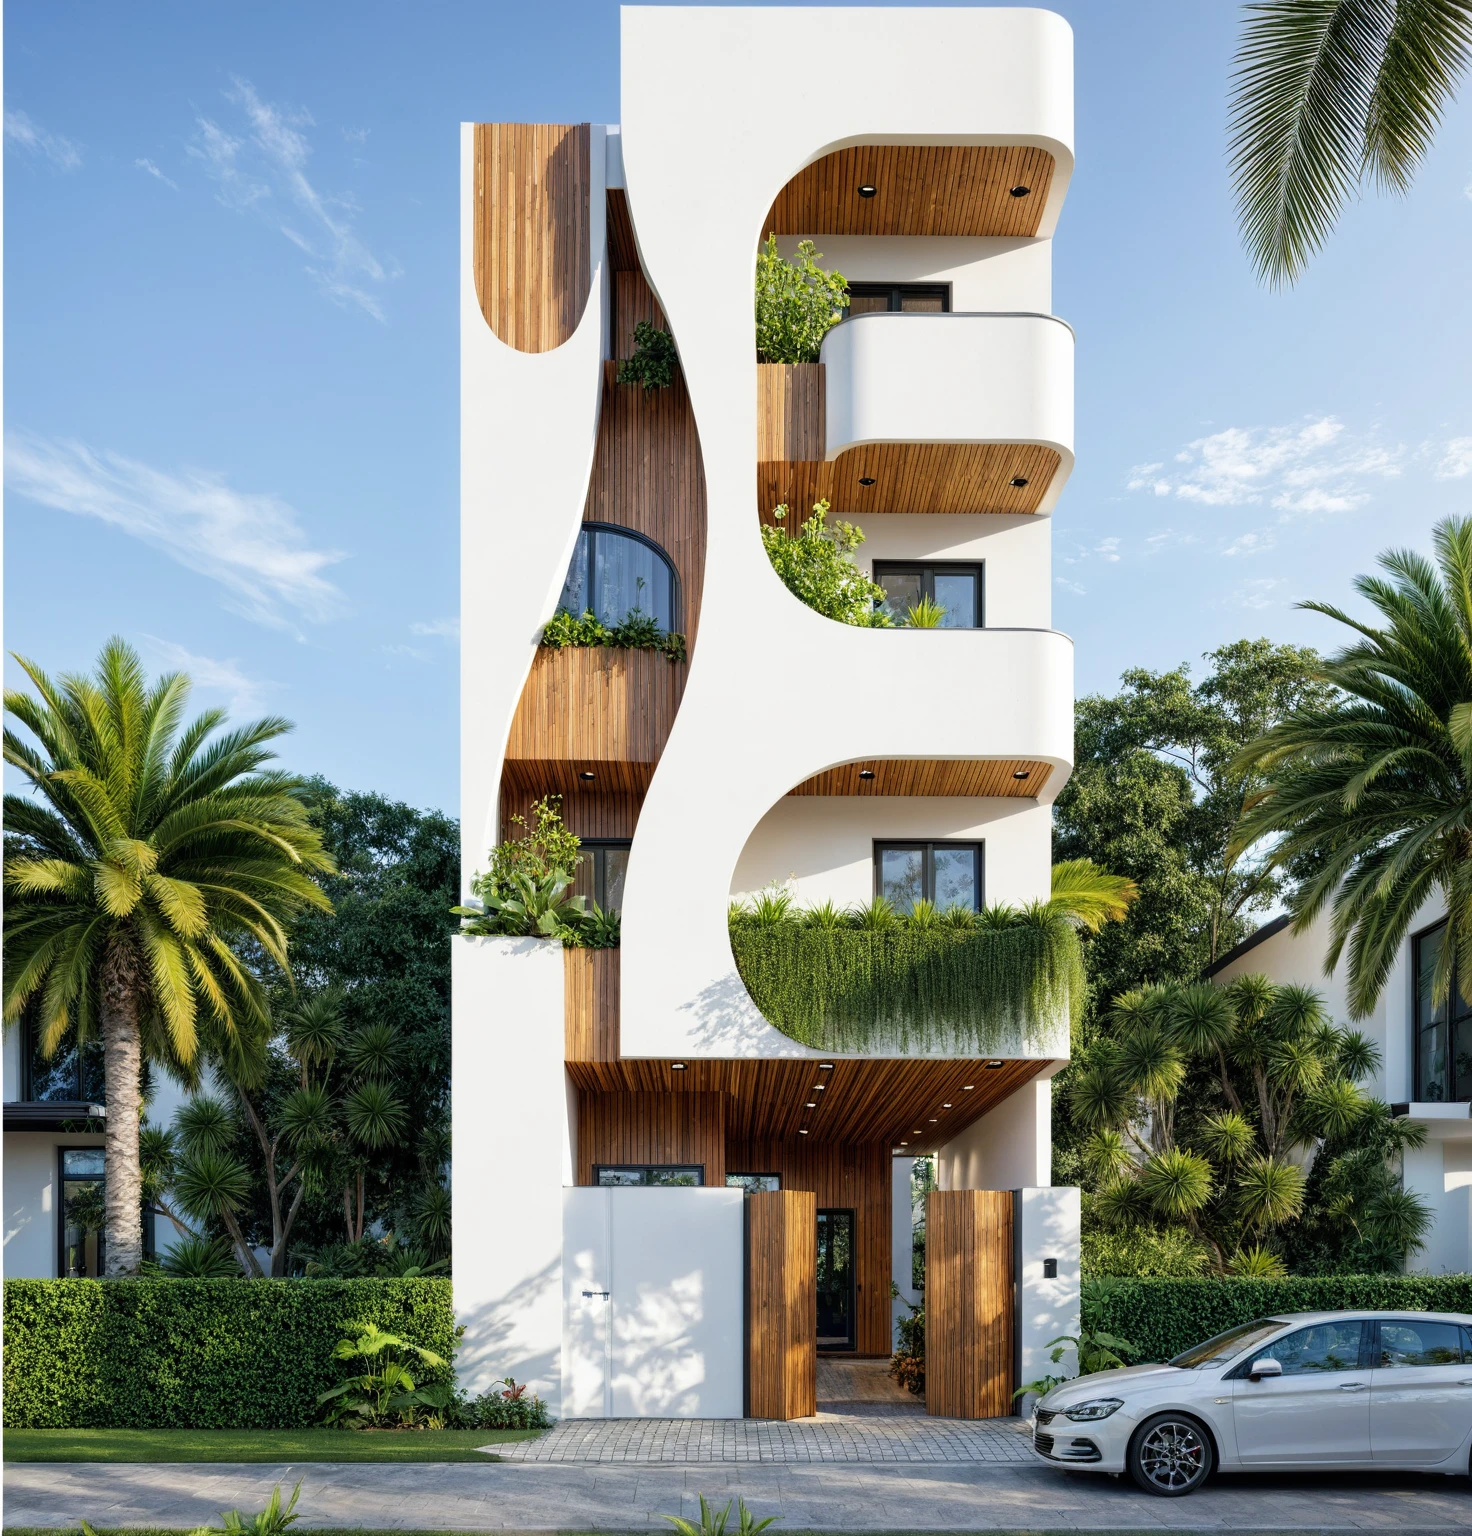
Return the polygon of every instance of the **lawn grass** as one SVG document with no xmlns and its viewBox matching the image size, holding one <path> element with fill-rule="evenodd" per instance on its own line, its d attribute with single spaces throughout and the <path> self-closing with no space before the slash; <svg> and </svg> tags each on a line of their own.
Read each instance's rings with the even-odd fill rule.
<svg viewBox="0 0 1472 1536">
<path fill-rule="evenodd" d="M 118 1429 L 36 1430 L 6 1429 L 3 1435 L 3 1459 L 14 1462 L 261 1463 L 370 1462 L 487 1462 L 496 1459 L 478 1448 L 536 1437 L 537 1430 L 431 1430 L 391 1433 L 314 1429 L 298 1431 L 260 1430 L 158 1430 Z"/>
</svg>

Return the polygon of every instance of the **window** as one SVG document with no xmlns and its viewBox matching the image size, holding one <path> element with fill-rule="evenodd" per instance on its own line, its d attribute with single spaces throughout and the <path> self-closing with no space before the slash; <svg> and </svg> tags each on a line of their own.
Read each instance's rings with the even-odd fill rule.
<svg viewBox="0 0 1472 1536">
<path fill-rule="evenodd" d="M 872 578 L 888 594 L 881 608 L 897 622 L 903 622 L 910 607 L 926 597 L 946 610 L 940 628 L 983 628 L 983 567 L 979 564 L 885 562 L 875 561 Z"/>
<path fill-rule="evenodd" d="M 74 1036 L 49 1059 L 42 1055 L 33 1021 L 28 1018 L 23 1026 L 21 1099 L 25 1102 L 103 1102 L 103 1067 L 101 1038 L 94 1038 L 79 1048 Z"/>
<path fill-rule="evenodd" d="M 1417 1102 L 1472 1101 L 1472 1000 L 1464 996 L 1460 979 L 1454 968 L 1449 997 L 1433 1008 L 1432 1000 L 1434 972 L 1446 937 L 1444 922 L 1414 940 L 1416 1039 L 1415 1081 Z"/>
<path fill-rule="evenodd" d="M 728 1173 L 725 1180 L 726 1187 L 743 1189 L 746 1193 L 775 1192 L 780 1190 L 780 1176 L 776 1174 Z"/>
<path fill-rule="evenodd" d="M 1217 1335 L 1171 1359 L 1168 1364 L 1181 1369 L 1200 1369 L 1224 1363 L 1234 1358 L 1242 1351 L 1249 1350 L 1283 1326 L 1280 1320 L 1265 1319 L 1253 1321 Z"/>
<path fill-rule="evenodd" d="M 602 1187 L 698 1187 L 704 1184 L 704 1166 L 617 1165 L 596 1167 L 594 1171 L 595 1184 Z"/>
<path fill-rule="evenodd" d="M 926 899 L 942 910 L 959 904 L 979 911 L 983 904 L 983 845 L 979 843 L 947 842 L 884 842 L 875 844 L 875 893 L 886 897 L 900 913 L 908 912 L 917 900 Z"/>
<path fill-rule="evenodd" d="M 620 911 L 621 907 L 630 843 L 628 839 L 585 839 L 581 840 L 582 857 L 573 890 L 595 902 L 605 911 Z"/>
<path fill-rule="evenodd" d="M 1396 1368 L 1459 1365 L 1463 1362 L 1463 1330 L 1458 1325 L 1436 1322 L 1380 1321 L 1379 1326 L 1379 1348 L 1377 1364 L 1380 1368 Z"/>
<path fill-rule="evenodd" d="M 1361 1368 L 1362 1351 L 1367 1325 L 1358 1320 L 1343 1322 L 1330 1322 L 1295 1331 L 1252 1353 L 1235 1374 L 1248 1375 L 1254 1361 L 1260 1359 L 1279 1360 L 1284 1376 L 1355 1370 Z"/>
<path fill-rule="evenodd" d="M 950 287 L 945 284 L 859 283 L 849 284 L 850 306 L 848 316 L 877 312 L 946 313 L 950 311 Z"/>
<path fill-rule="evenodd" d="M 58 1275 L 64 1278 L 98 1278 L 102 1276 L 105 1256 L 104 1179 L 105 1168 L 103 1147 L 59 1148 L 60 1201 Z"/>
<path fill-rule="evenodd" d="M 663 632 L 677 629 L 678 585 L 674 569 L 662 550 L 642 536 L 610 525 L 589 523 L 581 531 L 558 606 L 577 616 L 590 609 L 601 622 L 614 627 L 635 611 L 654 618 Z"/>
</svg>

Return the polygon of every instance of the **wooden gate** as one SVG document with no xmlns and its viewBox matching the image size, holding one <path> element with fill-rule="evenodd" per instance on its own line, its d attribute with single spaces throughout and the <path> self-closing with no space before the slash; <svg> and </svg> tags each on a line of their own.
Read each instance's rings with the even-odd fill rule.
<svg viewBox="0 0 1472 1536">
<path fill-rule="evenodd" d="M 926 1209 L 926 1402 L 929 1415 L 974 1419 L 1005 1416 L 1013 1412 L 1014 1354 L 1013 1195 L 1009 1192 L 965 1190 L 930 1192 Z"/>
<path fill-rule="evenodd" d="M 749 1194 L 746 1198 L 747 1224 L 748 1416 L 755 1418 L 785 1420 L 810 1416 L 816 1412 L 816 1195 L 812 1192 L 787 1190 Z"/>
</svg>

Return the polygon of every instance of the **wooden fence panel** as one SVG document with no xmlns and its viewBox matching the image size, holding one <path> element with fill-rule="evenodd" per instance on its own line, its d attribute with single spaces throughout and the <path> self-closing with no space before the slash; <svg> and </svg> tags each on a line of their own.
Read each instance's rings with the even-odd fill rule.
<svg viewBox="0 0 1472 1536">
<path fill-rule="evenodd" d="M 927 1411 L 930 1415 L 970 1419 L 1001 1417 L 1013 1412 L 1014 1352 L 1013 1198 L 1010 1191 L 932 1191 L 927 1198 L 926 1237 L 926 1369 Z"/>
<path fill-rule="evenodd" d="M 747 1195 L 749 1416 L 783 1421 L 816 1414 L 816 1195 L 809 1191 L 784 1190 Z"/>
</svg>

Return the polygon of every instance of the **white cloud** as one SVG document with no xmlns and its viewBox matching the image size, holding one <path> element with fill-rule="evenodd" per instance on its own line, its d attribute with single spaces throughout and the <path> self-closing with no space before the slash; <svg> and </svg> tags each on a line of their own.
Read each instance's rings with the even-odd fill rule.
<svg viewBox="0 0 1472 1536">
<path fill-rule="evenodd" d="M 357 234 L 353 220 L 359 211 L 350 198 L 321 193 L 305 173 L 312 149 L 305 130 L 317 126 L 307 111 L 291 112 L 262 100 L 249 82 L 238 78 L 225 98 L 243 114 L 241 137 L 205 117 L 197 119 L 198 137 L 188 150 L 217 184 L 219 201 L 238 211 L 255 210 L 312 259 L 304 269 L 327 297 L 344 306 L 356 306 L 381 322 L 385 319 L 380 293 L 392 275 Z M 287 223 L 286 204 L 295 209 L 306 229 Z"/>
<path fill-rule="evenodd" d="M 1244 582 L 1237 592 L 1237 596 L 1240 606 L 1257 610 L 1265 609 L 1275 605 L 1275 600 L 1270 594 L 1283 583 L 1278 578 L 1262 578 Z"/>
<path fill-rule="evenodd" d="M 427 622 L 419 621 L 410 624 L 410 630 L 414 635 L 437 636 L 449 639 L 458 639 L 460 635 L 460 623 L 458 617 Z"/>
<path fill-rule="evenodd" d="M 1118 562 L 1120 558 L 1118 551 L 1121 540 L 1117 537 L 1108 537 L 1099 541 L 1092 552 L 1107 562 Z"/>
<path fill-rule="evenodd" d="M 1371 493 L 1365 482 L 1399 476 L 1406 453 L 1400 445 L 1389 449 L 1369 439 L 1355 439 L 1335 417 L 1326 416 L 1290 426 L 1231 428 L 1194 440 L 1174 455 L 1175 469 L 1158 462 L 1136 466 L 1127 477 L 1127 489 L 1176 498 L 1207 506 L 1234 506 L 1266 502 L 1287 514 L 1346 511 L 1367 501 Z"/>
<path fill-rule="evenodd" d="M 1222 554 L 1228 556 L 1260 554 L 1273 548 L 1276 542 L 1275 537 L 1269 532 L 1247 532 L 1240 535 L 1221 550 Z"/>
<path fill-rule="evenodd" d="M 179 190 L 177 183 L 163 173 L 157 164 L 148 158 L 137 158 L 134 163 L 136 167 L 175 190 Z"/>
<path fill-rule="evenodd" d="M 1444 454 L 1435 467 L 1434 474 L 1437 479 L 1460 479 L 1472 473 L 1472 436 L 1449 439 L 1444 446 Z"/>
<path fill-rule="evenodd" d="M 225 694 L 230 711 L 237 715 L 256 714 L 262 709 L 265 690 L 270 686 L 245 676 L 234 659 L 218 660 L 191 652 L 181 645 L 144 633 L 141 637 L 148 655 L 161 667 L 186 672 L 200 692 Z"/>
<path fill-rule="evenodd" d="M 23 111 L 7 109 L 4 114 L 4 135 L 6 140 L 29 153 L 44 158 L 61 171 L 68 172 L 78 169 L 82 162 L 82 147 L 60 135 L 52 134 L 40 126 Z"/>
<path fill-rule="evenodd" d="M 1086 588 L 1076 582 L 1057 576 L 1055 580 L 1055 584 L 1076 595 L 1086 595 Z"/>
<path fill-rule="evenodd" d="M 294 508 L 273 494 L 237 492 L 217 473 L 187 469 L 171 474 L 109 452 L 97 452 L 77 442 L 12 432 L 6 439 L 6 481 L 11 491 L 48 507 L 97 518 L 161 550 L 185 567 L 219 582 L 231 594 L 227 606 L 259 622 L 287 628 L 289 611 L 317 621 L 332 617 L 341 606 L 342 594 L 322 573 L 343 555 L 309 547 Z"/>
</svg>

